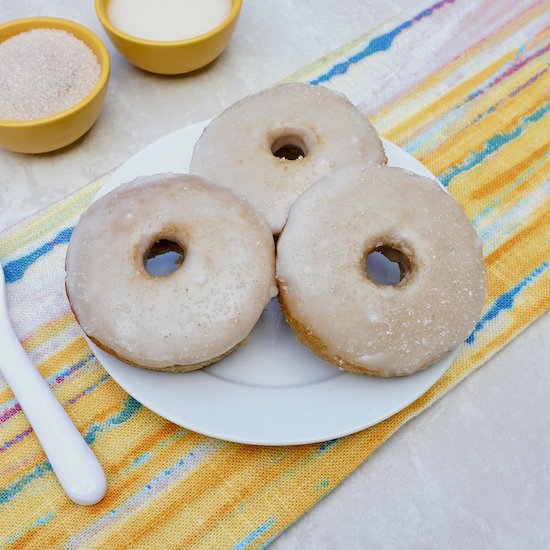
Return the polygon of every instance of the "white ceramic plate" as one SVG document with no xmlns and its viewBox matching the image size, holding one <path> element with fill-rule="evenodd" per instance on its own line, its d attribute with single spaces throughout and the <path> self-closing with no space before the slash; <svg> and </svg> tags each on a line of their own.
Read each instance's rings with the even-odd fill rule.
<svg viewBox="0 0 550 550">
<path fill-rule="evenodd" d="M 373 425 L 400 411 L 429 389 L 443 374 L 454 358 L 456 351 L 430 368 L 408 377 L 381 379 L 342 372 L 320 360 L 297 341 L 283 318 L 275 298 L 265 310 L 248 343 L 215 365 L 189 373 L 156 372 L 132 367 L 118 360 L 89 342 L 93 352 L 108 372 L 130 395 L 161 416 L 177 424 L 203 434 L 230 441 L 263 445 L 303 444 L 324 441 L 353 433 Z M 98 198 L 121 184 L 138 176 L 166 172 L 184 172 L 188 170 L 193 147 L 207 122 L 201 122 L 171 133 L 143 149 L 114 172 L 98 194 Z M 423 165 L 392 143 L 383 141 L 389 163 L 435 179 Z"/>
</svg>

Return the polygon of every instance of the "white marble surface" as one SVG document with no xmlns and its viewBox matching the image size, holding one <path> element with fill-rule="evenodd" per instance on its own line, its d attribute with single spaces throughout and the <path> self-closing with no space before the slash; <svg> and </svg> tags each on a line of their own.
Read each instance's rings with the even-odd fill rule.
<svg viewBox="0 0 550 550">
<path fill-rule="evenodd" d="M 455 548 L 550 548 L 550 369 L 549 348 L 550 318 L 547 314 L 481 369 L 425 413 L 402 429 L 353 475 L 275 542 L 272 549 Z M 95 30 L 108 45 L 112 61 L 112 75 L 106 109 L 90 133 L 73 146 L 54 154 L 27 156 L 0 151 L 0 229 L 14 223 L 101 175 L 153 140 L 174 129 L 211 116 L 240 97 L 272 83 L 417 2 L 413 0 L 278 0 L 246 0 L 236 33 L 228 49 L 219 60 L 202 72 L 182 77 L 155 77 L 128 65 L 111 46 L 95 18 L 91 0 L 23 0 L 16 2 L 0 1 L 0 21 L 34 15 L 54 15 L 76 20 Z"/>
</svg>

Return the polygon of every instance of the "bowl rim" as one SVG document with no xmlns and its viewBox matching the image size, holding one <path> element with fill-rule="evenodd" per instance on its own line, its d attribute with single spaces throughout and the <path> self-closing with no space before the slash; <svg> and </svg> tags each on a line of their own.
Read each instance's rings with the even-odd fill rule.
<svg viewBox="0 0 550 550">
<path fill-rule="evenodd" d="M 89 48 L 91 43 L 97 48 L 93 52 L 100 64 L 101 70 L 97 83 L 83 99 L 66 109 L 45 117 L 27 120 L 0 119 L 0 127 L 9 128 L 32 128 L 48 124 L 71 116 L 88 105 L 98 96 L 108 83 L 110 72 L 110 59 L 106 46 L 92 30 L 85 26 L 72 20 L 61 18 L 36 16 L 11 20 L 0 25 L 0 33 L 6 29 L 13 27 L 24 27 L 21 31 L 14 34 L 12 36 L 35 29 L 42 28 L 52 28 L 66 31 L 83 41 Z M 4 41 L 0 39 L 0 43 Z"/>
<path fill-rule="evenodd" d="M 150 46 L 158 48 L 170 48 L 178 46 L 184 46 L 203 42 L 218 34 L 235 21 L 239 14 L 242 6 L 242 0 L 232 0 L 232 6 L 229 15 L 218 25 L 212 29 L 199 35 L 190 38 L 179 40 L 169 40 L 165 41 L 145 39 L 134 35 L 128 34 L 112 24 L 107 13 L 107 4 L 112 0 L 94 0 L 96 14 L 101 23 L 108 32 L 120 38 L 132 43 L 144 46 Z"/>
</svg>

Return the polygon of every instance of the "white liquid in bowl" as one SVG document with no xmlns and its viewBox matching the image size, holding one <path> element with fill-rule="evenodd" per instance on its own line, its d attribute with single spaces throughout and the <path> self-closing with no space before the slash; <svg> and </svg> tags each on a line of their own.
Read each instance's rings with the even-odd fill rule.
<svg viewBox="0 0 550 550">
<path fill-rule="evenodd" d="M 125 33 L 144 39 L 160 41 L 174 41 L 188 39 L 206 33 L 221 24 L 230 15 L 232 0 L 110 0 L 108 11 L 108 16 L 111 23 Z"/>
</svg>

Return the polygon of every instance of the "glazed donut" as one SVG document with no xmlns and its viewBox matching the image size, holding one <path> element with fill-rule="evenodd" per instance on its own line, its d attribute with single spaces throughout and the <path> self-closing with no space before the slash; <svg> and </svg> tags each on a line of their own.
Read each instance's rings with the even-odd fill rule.
<svg viewBox="0 0 550 550">
<path fill-rule="evenodd" d="M 248 97 L 231 106 L 210 122 L 196 144 L 192 156 L 190 171 L 229 187 L 246 197 L 265 217 L 274 234 L 279 234 L 286 220 L 290 206 L 311 184 L 337 168 L 353 162 L 372 161 L 380 163 L 386 162 L 383 146 L 376 132 L 363 114 L 343 95 L 323 87 L 304 84 L 282 84 Z"/>
<path fill-rule="evenodd" d="M 247 337 L 266 305 L 276 293 L 274 277 L 274 246 L 272 234 L 264 220 L 246 201 L 227 189 L 195 176 L 166 174 L 139 178 L 114 190 L 93 203 L 81 218 L 71 237 L 66 258 L 66 289 L 71 307 L 82 329 L 98 346 L 126 362 L 143 368 L 183 371 L 190 371 L 213 363 L 232 351 Z M 144 263 L 153 245 L 163 240 L 178 244 L 184 252 L 182 265 L 168 276 L 158 277 L 149 274 Z"/>
<path fill-rule="evenodd" d="M 364 163 L 342 168 L 311 186 L 291 207 L 287 223 L 278 241 L 276 268 L 280 300 L 287 320 L 301 341 L 327 362 L 349 371 L 385 377 L 411 374 L 436 362 L 464 341 L 478 320 L 485 296 L 485 275 L 481 244 L 459 204 L 433 180 L 398 169 Z M 380 252 L 400 264 L 401 279 L 396 285 L 381 285 L 370 279 L 366 266 L 366 257 L 373 252 Z"/>
</svg>

